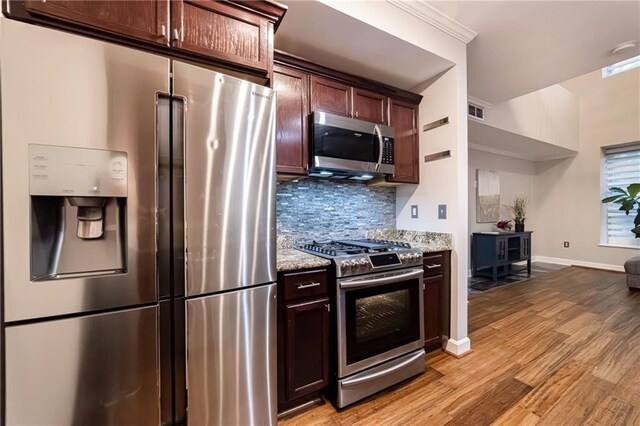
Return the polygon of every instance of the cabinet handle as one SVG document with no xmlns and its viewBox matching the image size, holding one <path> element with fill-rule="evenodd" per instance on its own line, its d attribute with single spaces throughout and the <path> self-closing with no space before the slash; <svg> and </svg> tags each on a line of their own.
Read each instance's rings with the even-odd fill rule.
<svg viewBox="0 0 640 426">
<path fill-rule="evenodd" d="M 178 30 L 179 29 L 174 29 L 173 32 L 173 41 L 179 41 L 180 39 L 180 34 Z"/>
<path fill-rule="evenodd" d="M 357 110 L 355 113 L 355 118 L 359 118 L 358 117 L 359 114 Z"/>
<path fill-rule="evenodd" d="M 330 312 L 330 305 L 329 304 L 325 304 L 326 307 L 328 312 Z"/>
<path fill-rule="evenodd" d="M 298 284 L 297 288 L 300 290 L 309 288 L 316 287 L 321 285 L 321 283 L 317 282 L 310 282 L 312 283 L 304 284 Z"/>
<path fill-rule="evenodd" d="M 426 265 L 426 266 L 428 269 L 432 269 L 442 267 L 442 265 L 440 264 L 434 264 L 430 265 Z"/>
</svg>

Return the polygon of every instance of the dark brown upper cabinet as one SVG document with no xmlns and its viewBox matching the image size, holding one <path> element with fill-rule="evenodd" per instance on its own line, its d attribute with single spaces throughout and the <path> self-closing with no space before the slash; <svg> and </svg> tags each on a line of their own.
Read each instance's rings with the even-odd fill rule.
<svg viewBox="0 0 640 426">
<path fill-rule="evenodd" d="M 416 105 L 392 99 L 390 101 L 390 120 L 389 125 L 394 128 L 394 148 L 395 170 L 394 175 L 388 178 L 389 182 L 419 184 L 419 150 L 417 124 L 418 122 L 418 107 Z"/>
<path fill-rule="evenodd" d="M 3 0 L 3 13 L 11 18 L 63 29 L 117 42 L 163 54 L 231 69 L 270 80 L 273 66 L 273 50 L 274 32 L 288 8 L 276 2 L 265 0 L 244 1 L 240 0 L 29 0 L 22 1 Z"/>
<path fill-rule="evenodd" d="M 314 75 L 311 75 L 311 111 L 321 111 L 387 125 L 387 97 L 382 94 L 350 86 L 339 82 Z"/>
<path fill-rule="evenodd" d="M 69 0 L 65 1 L 55 0 L 28 0 L 23 3 L 25 11 L 19 9 L 23 6 L 16 2 L 7 2 L 5 6 L 11 16 L 14 12 L 13 7 L 16 13 L 23 16 L 34 16 L 65 21 L 83 27 L 105 31 L 109 33 L 163 45 L 167 45 L 169 28 L 168 15 L 169 4 L 168 0 L 103 1 L 97 0 Z"/>
<path fill-rule="evenodd" d="M 267 18 L 246 8 L 236 4 L 211 0 L 177 0 L 171 2 L 171 20 L 172 24 L 171 41 L 172 48 L 198 55 L 219 60 L 264 72 L 268 72 L 272 63 L 274 28 L 274 23 Z"/>
<path fill-rule="evenodd" d="M 308 169 L 308 124 L 309 104 L 308 100 L 309 88 L 309 74 L 291 68 L 275 65 L 274 67 L 272 88 L 277 91 L 276 116 L 276 169 L 278 173 L 289 174 L 306 174 Z"/>
<path fill-rule="evenodd" d="M 312 74 L 311 79 L 311 111 L 321 111 L 344 116 L 351 116 L 351 87 L 336 81 L 318 76 Z"/>
<path fill-rule="evenodd" d="M 387 96 L 373 92 L 357 88 L 352 88 L 353 100 L 352 114 L 354 118 L 381 124 L 388 124 L 387 115 Z"/>
</svg>

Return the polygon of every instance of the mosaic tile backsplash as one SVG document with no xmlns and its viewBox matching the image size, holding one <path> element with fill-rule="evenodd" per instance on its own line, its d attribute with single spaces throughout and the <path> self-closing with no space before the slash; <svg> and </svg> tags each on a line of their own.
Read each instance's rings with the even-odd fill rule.
<svg viewBox="0 0 640 426">
<path fill-rule="evenodd" d="M 395 188 L 379 187 L 371 187 L 361 183 L 307 178 L 296 182 L 278 182 L 276 203 L 277 209 L 277 223 L 278 235 L 291 236 L 296 244 L 307 242 L 312 240 L 323 241 L 340 238 L 364 238 L 368 229 L 394 229 L 396 224 L 395 208 L 396 192 Z"/>
</svg>

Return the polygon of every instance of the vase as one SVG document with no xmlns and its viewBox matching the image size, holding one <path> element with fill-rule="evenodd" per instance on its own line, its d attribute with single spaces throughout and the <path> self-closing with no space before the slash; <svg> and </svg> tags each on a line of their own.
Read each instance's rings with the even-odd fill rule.
<svg viewBox="0 0 640 426">
<path fill-rule="evenodd" d="M 524 223 L 516 223 L 515 226 L 515 232 L 524 232 Z"/>
</svg>

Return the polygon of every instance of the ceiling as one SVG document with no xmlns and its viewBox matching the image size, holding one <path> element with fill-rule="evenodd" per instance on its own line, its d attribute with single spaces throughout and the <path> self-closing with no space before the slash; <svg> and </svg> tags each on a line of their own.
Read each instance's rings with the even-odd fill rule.
<svg viewBox="0 0 640 426">
<path fill-rule="evenodd" d="M 477 32 L 478 36 L 468 44 L 468 91 L 470 96 L 491 103 L 498 103 L 567 80 L 639 54 L 640 47 L 614 56 L 608 52 L 622 42 L 629 40 L 640 40 L 640 2 L 634 1 L 570 1 L 566 2 L 532 1 L 437 1 L 428 3 L 450 17 Z"/>
<path fill-rule="evenodd" d="M 279 2 L 287 5 L 289 9 L 275 36 L 275 48 L 325 66 L 385 83 L 403 89 L 410 89 L 441 73 L 452 66 L 451 62 L 349 16 L 319 2 L 313 1 L 296 1 L 287 0 Z"/>
</svg>

